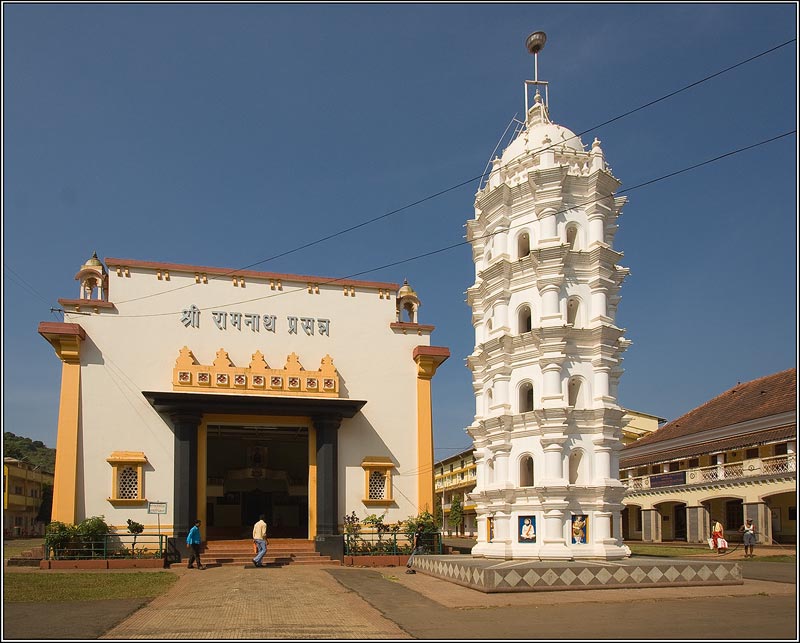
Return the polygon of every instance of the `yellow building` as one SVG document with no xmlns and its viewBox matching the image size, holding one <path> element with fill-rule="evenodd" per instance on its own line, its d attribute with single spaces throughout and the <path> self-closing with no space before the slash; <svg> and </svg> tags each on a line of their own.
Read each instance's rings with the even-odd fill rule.
<svg viewBox="0 0 800 643">
<path fill-rule="evenodd" d="M 477 529 L 475 503 L 469 499 L 468 494 L 473 491 L 476 483 L 476 466 L 473 449 L 469 449 L 434 463 L 434 480 L 435 502 L 442 509 L 443 519 L 442 531 L 446 534 L 474 537 Z M 461 502 L 463 511 L 463 523 L 458 527 L 452 526 L 449 521 L 451 507 L 455 496 Z"/>
<path fill-rule="evenodd" d="M 43 535 L 45 525 L 41 522 L 36 522 L 36 518 L 43 500 L 43 488 L 45 484 L 53 485 L 53 474 L 41 471 L 35 466 L 10 457 L 4 457 L 4 483 L 3 487 L 4 495 L 4 537 L 19 537 Z"/>
<path fill-rule="evenodd" d="M 624 447 L 656 431 L 660 425 L 666 422 L 666 418 L 662 418 L 653 415 L 639 412 L 628 409 L 623 417 L 623 424 L 621 441 Z"/>
<path fill-rule="evenodd" d="M 710 534 L 710 519 L 722 522 L 729 540 L 740 541 L 738 530 L 746 518 L 753 519 L 757 528 L 757 543 L 796 542 L 796 372 L 794 368 L 736 386 L 623 449 L 620 456 L 620 478 L 628 488 L 624 501 L 623 537 L 628 540 L 705 542 Z"/>
</svg>

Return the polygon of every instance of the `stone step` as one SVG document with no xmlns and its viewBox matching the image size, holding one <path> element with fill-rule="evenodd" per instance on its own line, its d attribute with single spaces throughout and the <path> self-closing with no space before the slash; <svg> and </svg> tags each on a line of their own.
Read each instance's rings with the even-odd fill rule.
<svg viewBox="0 0 800 643">
<path fill-rule="evenodd" d="M 257 552 L 249 551 L 226 551 L 220 550 L 218 551 L 203 551 L 201 555 L 209 557 L 220 557 L 253 558 Z M 268 549 L 265 555 L 268 557 L 302 558 L 317 557 L 321 554 L 318 552 L 298 552 L 276 551 Z"/>
<path fill-rule="evenodd" d="M 252 541 L 245 543 L 209 543 L 204 545 L 204 549 L 217 551 L 221 550 L 228 551 L 247 551 L 253 549 Z M 272 549 L 279 549 L 283 551 L 315 551 L 315 546 L 313 542 L 301 544 L 281 543 L 269 541 L 268 547 Z"/>
<path fill-rule="evenodd" d="M 317 553 L 313 555 L 303 555 L 299 556 L 291 555 L 282 555 L 269 552 L 265 555 L 265 559 L 277 559 L 295 561 L 311 561 L 326 558 Z M 247 554 L 234 554 L 208 553 L 202 554 L 202 559 L 227 559 L 239 561 L 245 561 L 254 559 L 254 554 L 251 552 Z"/>
</svg>

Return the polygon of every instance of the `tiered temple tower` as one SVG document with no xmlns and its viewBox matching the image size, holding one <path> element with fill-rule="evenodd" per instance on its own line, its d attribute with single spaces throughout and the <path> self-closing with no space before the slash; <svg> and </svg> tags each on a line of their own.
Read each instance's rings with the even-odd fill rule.
<svg viewBox="0 0 800 643">
<path fill-rule="evenodd" d="M 614 323 L 620 287 L 629 270 L 617 265 L 623 255 L 612 247 L 618 219 L 626 198 L 613 196 L 621 183 L 612 175 L 597 138 L 588 151 L 573 132 L 551 121 L 538 77 L 538 54 L 545 36 L 539 31 L 529 38 L 529 50 L 537 56 L 536 81 L 526 81 L 526 104 L 530 84 L 537 89 L 523 127 L 499 158 L 495 158 L 486 184 L 475 196 L 475 218 L 466 224 L 475 262 L 475 284 L 466 292 L 475 330 L 475 349 L 468 359 L 476 401 L 475 420 L 468 430 L 474 441 L 478 482 L 471 497 L 476 503 L 479 536 L 472 554 L 495 558 L 577 559 L 582 558 L 620 559 L 631 554 L 621 539 L 621 502 L 625 489 L 617 478 L 623 411 L 617 404 L 617 386 L 622 372 L 621 355 L 630 343 Z M 539 34 L 539 47 L 531 46 L 531 40 Z"/>
</svg>

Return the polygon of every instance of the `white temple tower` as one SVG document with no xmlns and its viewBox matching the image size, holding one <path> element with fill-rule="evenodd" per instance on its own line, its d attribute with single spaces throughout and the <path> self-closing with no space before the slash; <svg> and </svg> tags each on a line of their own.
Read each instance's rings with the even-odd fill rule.
<svg viewBox="0 0 800 643">
<path fill-rule="evenodd" d="M 476 401 L 475 421 L 467 430 L 474 440 L 478 482 L 472 495 L 478 515 L 478 541 L 472 553 L 492 558 L 588 559 L 619 559 L 631 554 L 621 539 L 621 502 L 625 489 L 617 477 L 623 412 L 617 403 L 617 385 L 623 371 L 621 353 L 631 344 L 614 323 L 620 287 L 629 270 L 617 265 L 623 254 L 612 249 L 618 218 L 626 199 L 613 194 L 621 183 L 612 175 L 597 138 L 588 152 L 576 134 L 550 120 L 547 104 L 547 83 L 538 80 L 538 53 L 544 45 L 543 32 L 530 35 L 527 48 L 537 56 L 536 81 L 526 81 L 526 124 L 494 163 L 486 184 L 475 196 L 475 218 L 467 222 L 467 237 L 472 245 L 476 283 L 466 291 L 476 335 L 474 352 L 468 358 Z M 529 86 L 536 90 L 532 107 L 527 108 Z"/>
</svg>

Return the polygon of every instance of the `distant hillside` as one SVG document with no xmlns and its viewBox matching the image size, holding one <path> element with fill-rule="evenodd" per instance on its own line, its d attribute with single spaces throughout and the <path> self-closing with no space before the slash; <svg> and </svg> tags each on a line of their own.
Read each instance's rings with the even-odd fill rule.
<svg viewBox="0 0 800 643">
<path fill-rule="evenodd" d="M 10 432 L 4 432 L 3 438 L 4 440 L 3 453 L 4 457 L 11 457 L 39 466 L 41 470 L 51 473 L 55 471 L 55 458 L 56 450 L 48 447 L 42 442 L 38 440 L 34 441 L 29 438 L 16 435 Z"/>
</svg>

